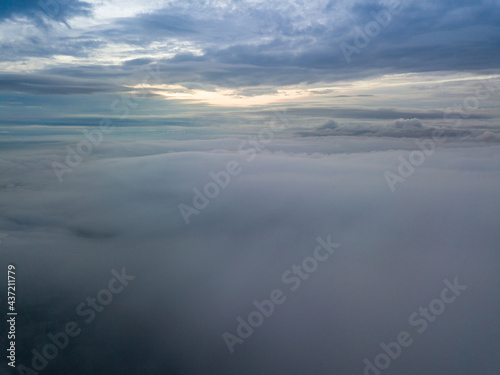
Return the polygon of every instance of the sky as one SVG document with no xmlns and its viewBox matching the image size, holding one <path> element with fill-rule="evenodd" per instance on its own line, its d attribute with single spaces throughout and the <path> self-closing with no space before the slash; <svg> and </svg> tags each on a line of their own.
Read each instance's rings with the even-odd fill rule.
<svg viewBox="0 0 500 375">
<path fill-rule="evenodd" d="M 375 116 L 365 110 L 391 110 L 399 112 L 396 118 L 424 118 L 442 123 L 443 111 L 463 102 L 478 80 L 487 79 L 498 85 L 499 31 L 499 1 L 493 1 L 263 1 L 149 1 L 140 3 L 129 1 L 33 1 L 2 4 L 0 12 L 0 84 L 2 108 L 1 125 L 94 126 L 100 118 L 120 118 L 124 107 L 131 108 L 126 119 L 121 118 L 120 126 L 158 125 L 202 134 L 247 131 L 266 121 L 262 113 L 277 108 L 295 108 L 301 118 L 298 126 L 318 127 L 331 118 L 350 121 L 393 120 L 392 114 Z M 491 98 L 481 102 L 468 125 L 485 127 L 497 125 L 497 102 Z M 351 112 L 312 115 L 318 108 Z M 157 73 L 145 82 L 145 71 Z M 137 94 L 144 98 L 140 105 L 133 99 Z"/>
<path fill-rule="evenodd" d="M 23 374 L 274 374 L 417 375 L 460 374 L 497 375 L 500 371 L 499 285 L 500 213 L 500 0 L 233 1 L 26 0 L 0 3 L 0 267 L 16 266 L 15 361 L 1 357 L 0 375 Z M 2 356 L 13 343 L 5 337 L 10 327 L 5 320 L 0 326 Z M 0 283 L 2 300 L 8 284 L 3 276 Z"/>
</svg>

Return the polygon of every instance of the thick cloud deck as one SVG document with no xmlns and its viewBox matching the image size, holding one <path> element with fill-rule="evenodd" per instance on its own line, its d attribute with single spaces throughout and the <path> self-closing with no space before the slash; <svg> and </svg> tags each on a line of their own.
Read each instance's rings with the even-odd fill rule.
<svg viewBox="0 0 500 375">
<path fill-rule="evenodd" d="M 18 265 L 19 311 L 37 311 L 39 324 L 50 324 L 53 331 L 62 330 L 67 321 L 78 320 L 83 332 L 46 367 L 52 373 L 111 373 L 254 374 L 272 373 L 363 374 L 367 361 L 373 364 L 378 355 L 405 330 L 413 340 L 383 373 L 427 374 L 458 373 L 494 374 L 498 369 L 498 292 L 499 243 L 499 145 L 473 142 L 443 144 L 391 193 L 383 173 L 397 170 L 400 156 L 407 158 L 414 145 L 409 139 L 335 138 L 276 140 L 249 162 L 247 156 L 237 152 L 238 140 L 106 143 L 59 183 L 50 165 L 61 145 L 47 146 L 32 156 L 27 152 L 3 152 L 1 162 L 0 225 L 9 236 L 2 239 L 1 252 Z M 226 332 L 237 335 L 238 316 L 246 320 L 255 307 L 253 302 L 268 299 L 274 289 L 280 289 L 287 300 L 230 355 L 222 336 Z M 123 269 L 136 278 L 87 326 L 76 312 L 78 305 L 107 286 L 113 270 Z M 193 188 L 201 191 L 212 179 L 208 173 L 225 170 L 228 161 L 236 161 L 242 169 L 187 225 L 178 209 L 180 203 L 192 204 Z M 318 238 L 329 237 L 341 246 L 293 291 L 282 279 L 283 273 L 313 254 Z M 50 342 L 40 325 L 19 323 L 19 363 L 30 366 L 31 350 Z M 456 279 L 468 288 L 431 321 L 423 332 L 419 308 L 440 309 L 440 298 L 449 300 L 452 295 L 441 291 Z"/>
</svg>

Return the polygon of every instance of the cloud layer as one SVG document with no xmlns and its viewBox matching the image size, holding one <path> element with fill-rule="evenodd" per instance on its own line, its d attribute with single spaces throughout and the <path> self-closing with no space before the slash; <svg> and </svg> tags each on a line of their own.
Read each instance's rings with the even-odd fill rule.
<svg viewBox="0 0 500 375">
<path fill-rule="evenodd" d="M 411 330 L 415 341 L 391 366 L 389 373 L 436 374 L 460 371 L 485 373 L 495 368 L 496 327 L 499 306 L 492 297 L 498 293 L 498 171 L 500 164 L 498 145 L 459 143 L 444 145 L 392 194 L 383 178 L 385 170 L 396 171 L 400 154 L 406 158 L 413 143 L 406 139 L 340 138 L 332 142 L 319 137 L 274 141 L 252 161 L 237 151 L 239 140 L 104 144 L 59 184 L 50 165 L 59 146 L 45 146 L 33 155 L 4 152 L 0 163 L 2 192 L 0 224 L 9 235 L 0 246 L 19 267 L 19 289 L 24 291 L 18 308 L 39 303 L 51 309 L 38 317 L 59 327 L 69 320 L 80 319 L 74 311 L 77 305 L 103 288 L 110 278 L 110 270 L 124 268 L 137 278 L 85 330 L 48 368 L 54 372 L 87 373 L 98 367 L 102 373 L 124 372 L 242 374 L 300 372 L 362 374 L 365 358 L 373 359 L 381 350 L 379 344 L 393 341 L 401 330 Z M 253 308 L 252 301 L 266 299 L 274 288 L 282 288 L 288 300 L 243 345 L 239 345 L 231 356 L 221 336 L 224 332 L 236 333 L 238 315 L 246 318 Z M 342 247 L 293 293 L 281 280 L 283 272 L 312 253 L 317 238 L 329 236 Z M 421 335 L 408 322 L 408 316 L 440 295 L 444 280 L 456 277 L 469 288 Z M 192 202 L 194 188 L 201 189 L 233 159 L 243 170 L 186 226 L 177 205 Z M 31 333 L 22 326 L 18 327 L 24 343 L 45 344 L 46 333 L 37 329 Z M 30 344 L 23 344 L 18 361 L 30 365 Z"/>
<path fill-rule="evenodd" d="M 46 371 L 55 374 L 363 374 L 386 344 L 397 340 L 400 332 L 409 331 L 414 342 L 384 369 L 384 374 L 498 374 L 500 369 L 499 317 L 499 201 L 500 1 L 289 0 L 158 0 L 146 2 L 127 0 L 31 0 L 3 4 L 0 14 L 0 253 L 2 264 L 16 263 L 19 289 L 18 363 L 32 367 L 33 349 L 43 351 L 51 333 L 63 330 L 67 321 L 77 321 L 83 331 L 49 363 Z M 76 307 L 110 287 L 111 271 L 125 268 L 136 279 L 87 325 Z M 253 334 L 229 349 L 222 334 L 241 335 L 240 320 L 248 320 L 256 302 L 271 298 L 277 288 L 287 297 Z M 342 245 L 313 272 L 301 277 L 301 288 L 292 291 L 282 276 L 314 255 L 320 237 Z M 446 280 L 468 286 L 438 314 Z M 429 312 L 434 316 L 422 318 L 428 327 L 420 334 L 409 317 Z M 444 141 L 425 148 L 437 132 Z"/>
</svg>

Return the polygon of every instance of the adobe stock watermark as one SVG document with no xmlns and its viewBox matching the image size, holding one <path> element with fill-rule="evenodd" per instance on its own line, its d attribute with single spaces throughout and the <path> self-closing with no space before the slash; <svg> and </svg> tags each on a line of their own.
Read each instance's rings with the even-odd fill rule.
<svg viewBox="0 0 500 375">
<path fill-rule="evenodd" d="M 64 330 L 55 334 L 49 333 L 47 336 L 49 342 L 39 349 L 35 348 L 31 350 L 33 356 L 31 362 L 31 368 L 21 364 L 16 367 L 20 375 L 36 375 L 47 367 L 50 361 L 54 360 L 69 344 L 71 338 L 77 337 L 82 331 L 82 324 L 75 321 L 69 321 L 64 326 Z M 113 276 L 108 283 L 106 288 L 99 290 L 95 297 L 89 297 L 83 302 L 76 307 L 76 313 L 87 325 L 94 321 L 97 314 L 102 312 L 112 302 L 115 295 L 122 293 L 125 287 L 128 286 L 130 281 L 134 280 L 136 276 L 128 275 L 123 267 L 120 273 L 114 269 L 110 272 Z"/>
<path fill-rule="evenodd" d="M 353 32 L 353 44 L 350 44 L 344 41 L 339 44 L 345 59 L 348 64 L 351 63 L 353 54 L 360 54 L 361 50 L 369 46 L 372 40 L 378 36 L 384 28 L 385 28 L 391 23 L 393 15 L 399 14 L 402 10 L 402 3 L 398 0 L 393 0 L 389 7 L 378 12 L 371 11 L 370 13 L 373 19 L 366 23 L 363 29 L 356 26 Z"/>
<path fill-rule="evenodd" d="M 436 129 L 432 131 L 432 137 L 428 139 L 416 139 L 415 143 L 419 150 L 414 150 L 410 152 L 406 160 L 402 155 L 398 156 L 399 164 L 396 172 L 384 171 L 384 177 L 389 188 L 393 193 L 396 189 L 396 184 L 405 182 L 415 171 L 419 167 L 423 165 L 427 158 L 434 153 L 438 145 L 444 143 L 448 138 L 445 134 L 447 129 Z M 488 99 L 495 94 L 498 88 L 496 84 L 491 80 L 484 80 L 479 82 L 479 87 L 476 88 L 473 94 L 465 98 L 462 104 L 454 104 L 454 108 L 449 108 L 443 113 L 443 118 L 446 123 L 452 123 L 450 129 L 458 127 L 462 124 L 463 120 L 469 118 L 474 111 L 478 110 L 480 106 L 480 102 Z"/>
<path fill-rule="evenodd" d="M 64 174 L 72 172 L 77 167 L 82 164 L 85 158 L 91 155 L 94 149 L 102 143 L 105 135 L 110 133 L 114 130 L 114 126 L 109 118 L 104 118 L 100 120 L 98 128 L 89 130 L 87 129 L 83 130 L 83 139 L 72 147 L 68 146 L 65 147 L 66 155 L 63 163 L 54 160 L 51 165 L 58 180 L 62 184 Z M 137 108 L 138 104 L 144 100 L 147 92 L 147 88 L 141 88 L 136 92 L 128 94 L 122 94 L 120 99 L 116 99 L 111 103 L 110 108 L 113 114 L 119 115 L 119 119 L 126 119 L 130 114 L 131 109 Z M 142 85 L 148 85 L 152 77 L 158 83 L 162 82 L 159 76 L 159 64 L 155 63 L 155 71 L 149 67 L 145 68 L 146 74 L 143 79 Z"/>
<path fill-rule="evenodd" d="M 235 352 L 235 346 L 243 344 L 245 340 L 251 337 L 255 330 L 264 324 L 265 320 L 270 318 L 274 314 L 276 306 L 284 304 L 287 300 L 285 293 L 282 289 L 277 288 L 270 292 L 269 299 L 265 299 L 261 301 L 255 300 L 253 302 L 254 310 L 249 313 L 245 320 L 240 315 L 236 319 L 237 325 L 235 329 L 235 334 L 224 332 L 222 337 L 231 355 Z M 283 273 L 281 279 L 284 284 L 289 286 L 290 291 L 294 292 L 300 288 L 302 282 L 310 278 L 310 276 L 318 270 L 320 263 L 325 262 L 334 253 L 336 248 L 340 247 L 340 244 L 331 242 L 331 235 L 328 235 L 326 241 L 319 237 L 316 239 L 319 245 L 312 251 L 312 256 L 305 257 L 300 265 L 294 265 Z"/>
<path fill-rule="evenodd" d="M 216 172 L 212 171 L 208 173 L 209 181 L 205 183 L 201 190 L 196 187 L 192 189 L 193 192 L 192 205 L 185 203 L 179 203 L 178 208 L 186 224 L 190 224 L 192 215 L 199 215 L 201 211 L 208 207 L 211 201 L 217 198 L 223 189 L 229 185 L 233 178 L 241 174 L 244 169 L 239 162 L 233 159 L 226 163 L 226 167 L 222 170 Z M 237 149 L 239 154 L 245 156 L 245 161 L 248 163 L 252 162 L 257 156 L 261 152 L 267 147 L 265 146 L 273 141 L 275 133 L 285 130 L 289 125 L 289 116 L 284 113 L 274 112 L 274 118 L 272 124 L 260 130 L 257 136 L 250 137 L 240 143 Z"/>
<path fill-rule="evenodd" d="M 419 307 L 418 311 L 411 314 L 408 319 L 409 324 L 419 335 L 427 330 L 430 324 L 434 323 L 446 310 L 446 305 L 452 304 L 468 286 L 459 284 L 458 277 L 455 277 L 453 283 L 446 279 L 443 281 L 445 285 L 438 298 L 434 299 L 425 307 Z M 387 344 L 383 342 L 380 343 L 381 352 L 371 360 L 365 358 L 363 362 L 365 364 L 363 375 L 380 375 L 383 371 L 388 369 L 392 362 L 398 359 L 403 354 L 403 348 L 407 348 L 413 344 L 415 332 L 413 335 L 409 330 L 399 332 L 396 337 L 396 340 Z"/>
</svg>

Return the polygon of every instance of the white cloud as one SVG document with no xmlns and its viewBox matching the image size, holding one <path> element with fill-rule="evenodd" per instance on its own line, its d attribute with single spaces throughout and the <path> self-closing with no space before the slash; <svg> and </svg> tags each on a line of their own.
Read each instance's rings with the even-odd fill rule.
<svg viewBox="0 0 500 375">
<path fill-rule="evenodd" d="M 495 344 L 488 338 L 497 320 L 498 306 L 489 296 L 498 294 L 498 212 L 500 173 L 499 145 L 453 143 L 440 148 L 393 195 L 387 187 L 382 172 L 398 163 L 397 155 L 412 144 L 409 140 L 348 138 L 314 139 L 275 140 L 250 163 L 236 151 L 239 141 L 232 139 L 207 141 L 106 143 L 59 184 L 49 164 L 58 148 L 41 149 L 30 156 L 27 152 L 3 153 L 0 165 L 1 207 L 0 224 L 8 236 L 1 245 L 12 250 L 10 257 L 24 273 L 19 286 L 36 301 L 36 295 L 56 294 L 65 298 L 64 305 L 79 302 L 103 286 L 110 269 L 125 266 L 136 278 L 135 283 L 106 314 L 99 316 L 100 325 L 73 343 L 75 353 L 90 356 L 92 364 L 110 358 L 109 369 L 115 362 L 161 369 L 165 358 L 178 358 L 177 367 L 186 373 L 228 373 L 254 374 L 259 371 L 285 373 L 290 367 L 322 373 L 362 373 L 363 359 L 407 325 L 408 315 L 442 289 L 442 279 L 457 277 L 471 288 L 426 336 L 419 337 L 422 345 L 411 347 L 411 355 L 398 358 L 398 364 L 408 374 L 436 374 L 456 363 L 482 370 L 487 364 L 482 353 L 469 351 L 471 346 Z M 221 336 L 224 331 L 235 331 L 237 315 L 248 313 L 254 299 L 265 299 L 273 288 L 282 288 L 289 299 L 243 347 L 239 358 L 229 358 Z M 342 246 L 323 269 L 317 271 L 297 293 L 291 294 L 280 279 L 283 271 L 309 254 L 317 236 L 329 235 Z M 201 188 L 210 179 L 208 172 L 222 170 L 229 160 L 237 160 L 244 170 L 187 226 L 178 211 L 179 202 L 191 202 L 194 187 Z M 119 355 L 128 343 L 127 334 L 146 350 L 138 363 L 136 357 Z M 446 361 L 426 361 L 442 346 L 429 336 L 440 336 L 450 350 Z M 79 357 L 73 353 L 64 359 L 69 365 Z M 90 352 L 91 343 L 102 348 L 98 353 Z M 458 327 L 455 322 L 465 320 L 472 324 Z M 102 346 L 110 334 L 114 341 Z M 345 353 L 341 358 L 330 353 Z"/>
</svg>

